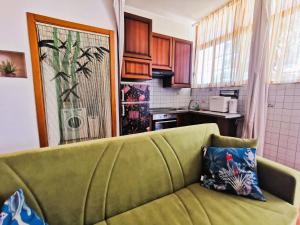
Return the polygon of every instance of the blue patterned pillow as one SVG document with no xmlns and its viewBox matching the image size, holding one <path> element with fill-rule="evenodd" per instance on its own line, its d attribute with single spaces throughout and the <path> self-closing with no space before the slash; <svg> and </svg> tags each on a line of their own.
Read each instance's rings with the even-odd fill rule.
<svg viewBox="0 0 300 225">
<path fill-rule="evenodd" d="M 220 191 L 226 191 L 235 194 L 259 200 L 264 201 L 266 200 L 261 190 L 258 185 L 258 180 L 256 172 L 256 148 L 234 148 L 208 147 L 204 153 L 203 171 L 204 175 L 201 178 L 201 183 L 204 187 Z"/>
<path fill-rule="evenodd" d="M 35 211 L 28 207 L 26 203 L 25 202 L 25 198 L 22 189 L 20 189 L 12 195 L 4 204 L 2 208 L 2 211 L 0 215 L 0 225 L 47 225 L 37 214 Z"/>
</svg>

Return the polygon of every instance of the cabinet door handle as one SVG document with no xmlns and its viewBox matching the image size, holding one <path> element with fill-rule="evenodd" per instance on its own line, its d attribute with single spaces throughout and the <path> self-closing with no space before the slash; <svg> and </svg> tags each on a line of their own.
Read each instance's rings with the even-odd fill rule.
<svg viewBox="0 0 300 225">
<path fill-rule="evenodd" d="M 125 107 L 126 106 L 122 105 L 122 116 L 125 116 Z"/>
<path fill-rule="evenodd" d="M 124 90 L 121 90 L 121 95 L 122 101 L 126 101 L 125 100 Z"/>
<path fill-rule="evenodd" d="M 171 120 L 167 121 L 163 121 L 155 122 L 155 124 L 159 124 L 172 123 L 177 122 L 177 120 Z"/>
</svg>

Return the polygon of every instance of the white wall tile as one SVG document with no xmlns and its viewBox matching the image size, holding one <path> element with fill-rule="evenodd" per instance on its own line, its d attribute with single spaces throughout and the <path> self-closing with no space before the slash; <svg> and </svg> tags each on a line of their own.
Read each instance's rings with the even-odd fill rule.
<svg viewBox="0 0 300 225">
<path fill-rule="evenodd" d="M 278 102 L 282 102 L 280 103 L 284 102 L 285 96 L 283 95 L 281 96 L 277 95 L 276 98 L 276 104 Z"/>
<path fill-rule="evenodd" d="M 294 88 L 287 88 L 285 92 L 285 96 L 294 96 L 295 90 Z"/>
<path fill-rule="evenodd" d="M 268 158 L 277 161 L 283 164 L 300 170 L 300 141 L 299 137 L 300 129 L 300 84 L 282 84 L 278 85 L 271 85 L 269 91 L 269 95 L 268 100 L 269 106 L 274 105 L 274 108 L 268 108 L 268 113 L 267 117 L 268 121 L 266 129 L 265 149 L 268 149 L 264 155 Z M 279 137 L 270 134 L 275 134 L 279 131 Z M 271 148 L 270 143 L 274 143 L 271 146 L 274 146 Z"/>
<path fill-rule="evenodd" d="M 150 108 L 167 107 L 171 107 L 175 108 L 180 107 L 187 107 L 189 103 L 191 96 L 190 98 L 191 89 L 189 88 L 176 89 L 174 88 L 163 88 L 163 80 L 161 79 L 154 79 L 145 82 L 150 86 Z"/>
<path fill-rule="evenodd" d="M 298 88 L 294 90 L 294 94 L 295 96 L 299 96 L 300 94 L 300 87 L 298 87 Z"/>
<path fill-rule="evenodd" d="M 294 95 L 288 96 L 289 95 L 285 95 L 284 98 L 284 102 L 294 102 Z"/>
</svg>

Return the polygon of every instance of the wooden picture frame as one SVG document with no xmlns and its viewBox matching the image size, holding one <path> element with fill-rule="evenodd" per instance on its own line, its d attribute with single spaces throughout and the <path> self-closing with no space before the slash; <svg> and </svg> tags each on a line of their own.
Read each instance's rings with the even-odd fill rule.
<svg viewBox="0 0 300 225">
<path fill-rule="evenodd" d="M 31 55 L 33 77 L 37 116 L 40 146 L 45 147 L 49 145 L 48 140 L 47 127 L 46 120 L 45 105 L 43 93 L 42 78 L 39 56 L 38 40 L 37 33 L 36 23 L 40 23 L 52 25 L 61 27 L 66 28 L 95 33 L 104 34 L 109 36 L 110 58 L 110 80 L 111 88 L 110 86 L 111 94 L 111 129 L 112 133 L 111 136 L 116 136 L 116 123 L 117 119 L 116 110 L 116 100 L 115 61 L 115 57 L 114 50 L 115 52 L 114 32 L 111 30 L 104 29 L 63 20 L 53 18 L 45 16 L 35 14 L 31 13 L 27 13 L 27 17 L 29 40 Z"/>
</svg>

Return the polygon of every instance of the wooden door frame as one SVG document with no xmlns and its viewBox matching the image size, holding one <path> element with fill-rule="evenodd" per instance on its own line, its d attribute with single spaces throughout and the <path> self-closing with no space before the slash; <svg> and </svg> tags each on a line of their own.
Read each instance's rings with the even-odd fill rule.
<svg viewBox="0 0 300 225">
<path fill-rule="evenodd" d="M 110 72 L 111 94 L 111 114 L 112 136 L 116 136 L 116 124 L 117 120 L 116 109 L 116 101 L 115 60 L 115 54 L 114 31 L 91 26 L 67 21 L 49 17 L 31 13 L 27 13 L 27 21 L 30 47 L 32 68 L 34 88 L 36 105 L 36 109 L 38 126 L 39 135 L 40 147 L 44 147 L 48 146 L 48 139 L 46 119 L 45 110 L 45 105 L 43 96 L 42 73 L 41 75 L 39 56 L 38 41 L 36 23 L 38 22 L 66 28 L 90 32 L 108 35 L 110 40 L 109 39 L 110 57 Z"/>
</svg>

